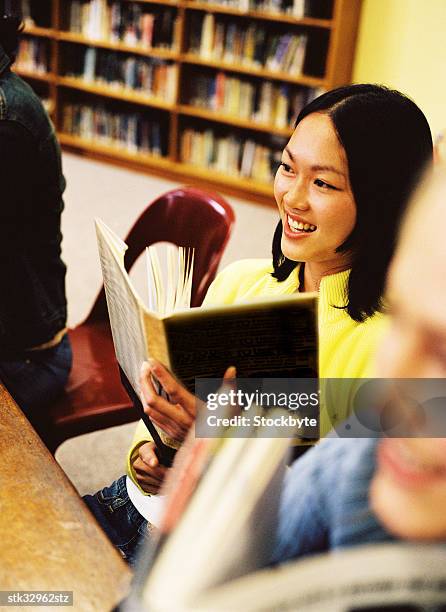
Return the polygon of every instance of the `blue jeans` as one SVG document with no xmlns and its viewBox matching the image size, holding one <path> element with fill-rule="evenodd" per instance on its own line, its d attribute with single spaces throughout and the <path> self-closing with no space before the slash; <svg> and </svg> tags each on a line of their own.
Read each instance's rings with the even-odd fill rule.
<svg viewBox="0 0 446 612">
<path fill-rule="evenodd" d="M 0 360 L 0 380 L 37 430 L 42 432 L 45 422 L 45 407 L 55 400 L 66 385 L 72 364 L 72 353 L 68 335 L 65 335 L 61 342 L 53 348 L 37 351 L 28 351 L 19 357 L 7 360 Z"/>
<path fill-rule="evenodd" d="M 141 546 L 150 536 L 150 526 L 147 521 L 136 509 L 129 498 L 126 486 L 126 476 L 123 476 L 111 484 L 93 495 L 85 495 L 83 499 L 98 522 L 110 540 L 119 550 L 129 564 L 133 565 L 137 557 Z"/>
<path fill-rule="evenodd" d="M 282 488 L 275 547 L 272 557 L 273 563 L 279 563 L 307 555 L 363 544 L 392 541 L 393 537 L 378 520 L 369 505 L 369 486 L 374 473 L 376 448 L 379 442 L 378 438 L 368 439 L 333 438 L 324 440 L 310 450 L 300 459 L 295 461 L 286 475 Z"/>
</svg>

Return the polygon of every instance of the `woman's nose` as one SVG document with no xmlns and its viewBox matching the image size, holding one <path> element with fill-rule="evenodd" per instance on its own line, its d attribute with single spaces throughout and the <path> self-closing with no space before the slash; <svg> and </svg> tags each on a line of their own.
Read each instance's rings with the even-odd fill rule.
<svg viewBox="0 0 446 612">
<path fill-rule="evenodd" d="M 289 190 L 284 194 L 283 200 L 287 208 L 291 209 L 302 210 L 306 210 L 309 208 L 308 195 L 306 187 L 300 179 L 296 179 L 293 183 Z"/>
</svg>

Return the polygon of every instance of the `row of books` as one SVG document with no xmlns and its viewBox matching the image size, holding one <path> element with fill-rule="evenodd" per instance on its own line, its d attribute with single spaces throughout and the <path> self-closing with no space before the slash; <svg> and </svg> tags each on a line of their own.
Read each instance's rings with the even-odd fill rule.
<svg viewBox="0 0 446 612">
<path fill-rule="evenodd" d="M 165 154 L 161 133 L 161 126 L 158 120 L 149 120 L 146 113 L 114 112 L 107 109 L 102 105 L 66 104 L 63 110 L 63 132 L 80 137 L 86 140 L 94 141 L 108 145 L 117 147 L 133 153 L 148 153 L 159 156 Z"/>
<path fill-rule="evenodd" d="M 188 128 L 183 131 L 181 138 L 181 148 L 180 153 L 182 162 L 209 169 L 236 177 L 247 178 L 266 183 L 271 183 L 274 178 L 274 174 L 281 155 L 281 149 L 266 146 L 251 139 L 243 139 L 235 135 L 219 136 L 212 130 L 199 130 Z"/>
<path fill-rule="evenodd" d="M 160 98 L 169 102 L 174 102 L 176 95 L 176 84 L 177 66 L 170 62 L 155 58 L 138 57 L 119 54 L 111 51 L 88 47 L 78 54 L 72 54 L 70 68 L 65 72 L 69 76 L 73 76 L 89 82 L 93 82 L 117 88 L 123 88 L 144 93 L 149 96 Z"/>
<path fill-rule="evenodd" d="M 288 85 L 271 83 L 271 81 L 263 81 L 257 85 L 252 82 L 234 77 L 230 77 L 226 73 L 219 71 L 214 76 L 200 75 L 193 79 L 193 85 L 192 94 L 189 103 L 202 108 L 207 108 L 240 118 L 270 125 L 279 128 L 285 128 L 291 125 L 299 112 L 309 98 L 308 88 L 291 89 Z"/>
<path fill-rule="evenodd" d="M 48 44 L 46 40 L 42 39 L 26 37 L 20 40 L 16 63 L 16 67 L 19 69 L 42 74 L 49 72 L 50 57 Z"/>
<path fill-rule="evenodd" d="M 106 0 L 73 0 L 70 6 L 69 19 L 69 30 L 83 35 L 90 39 L 124 43 L 130 46 L 138 46 L 146 48 L 157 47 L 169 48 L 173 46 L 176 16 L 176 9 L 151 7 L 150 12 L 137 2 L 126 2 L 115 0 L 111 3 Z"/>
<path fill-rule="evenodd" d="M 212 5 L 218 5 L 233 8 L 244 12 L 251 11 L 289 15 L 299 19 L 306 17 L 324 18 L 327 19 L 331 18 L 333 10 L 333 0 L 199 0 Z"/>
<path fill-rule="evenodd" d="M 47 0 L 21 0 L 22 15 L 25 23 L 42 27 L 51 27 L 51 19 L 52 3 Z"/>
<path fill-rule="evenodd" d="M 189 51 L 205 59 L 209 59 L 231 63 L 239 63 L 246 66 L 262 67 L 272 71 L 281 72 L 286 72 L 294 76 L 302 75 L 308 38 L 307 34 L 269 32 L 265 26 L 251 23 L 247 28 L 240 22 L 228 22 L 209 13 L 204 16 L 197 14 L 193 15 L 191 21 L 191 31 Z"/>
</svg>

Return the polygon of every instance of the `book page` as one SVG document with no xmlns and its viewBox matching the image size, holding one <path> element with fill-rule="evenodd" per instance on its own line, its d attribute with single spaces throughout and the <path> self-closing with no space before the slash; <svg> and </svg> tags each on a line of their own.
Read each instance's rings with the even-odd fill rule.
<svg viewBox="0 0 446 612">
<path fill-rule="evenodd" d="M 399 612 L 410 610 L 421 612 L 439 611 L 446 601 L 444 571 L 446 563 L 446 550 L 444 546 L 401 543 L 400 542 L 362 546 L 309 557 L 274 568 L 262 570 L 211 591 L 196 600 L 190 607 L 184 606 L 177 610 L 200 612 L 238 610 L 245 612 L 297 611 L 302 612 L 368 612 L 382 608 Z"/>
<path fill-rule="evenodd" d="M 265 377 L 310 378 L 317 377 L 318 365 L 317 311 L 316 294 L 295 295 L 228 306 L 196 309 L 174 315 L 165 319 L 166 332 L 173 371 L 189 389 L 193 390 L 195 377 L 221 378 L 229 365 L 236 365 L 238 378 Z"/>
<path fill-rule="evenodd" d="M 170 243 L 164 243 L 146 248 L 146 262 L 148 285 L 149 309 L 161 316 L 169 315 L 176 311 L 190 308 L 194 259 L 194 248 L 180 247 Z"/>
<path fill-rule="evenodd" d="M 143 601 L 153 610 L 182 610 L 182 604 L 191 601 L 201 592 L 236 576 L 242 575 L 265 563 L 266 551 L 271 545 L 272 525 L 275 520 L 284 466 L 284 457 L 289 445 L 289 439 L 269 438 L 227 438 L 211 464 L 174 532 L 166 542 L 153 568 L 143 592 Z M 181 568 L 173 582 L 171 577 L 175 568 Z"/>
<path fill-rule="evenodd" d="M 142 316 L 144 306 L 136 293 L 133 289 L 124 266 L 124 255 L 128 246 L 122 241 L 100 220 L 96 220 L 96 231 L 101 265 L 111 327 L 117 360 L 135 391 L 139 394 L 140 387 L 139 382 L 141 364 L 148 358 L 147 345 Z"/>
</svg>

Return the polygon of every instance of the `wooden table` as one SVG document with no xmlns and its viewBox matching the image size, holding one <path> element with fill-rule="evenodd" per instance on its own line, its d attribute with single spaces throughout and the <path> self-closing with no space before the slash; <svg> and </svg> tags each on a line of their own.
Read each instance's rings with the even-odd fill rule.
<svg viewBox="0 0 446 612">
<path fill-rule="evenodd" d="M 74 607 L 48 609 L 60 609 L 86 611 L 110 611 L 128 592 L 131 574 L 127 566 L 95 521 L 68 479 L 3 386 L 0 383 L 0 590 L 55 590 L 74 591 Z"/>
</svg>

